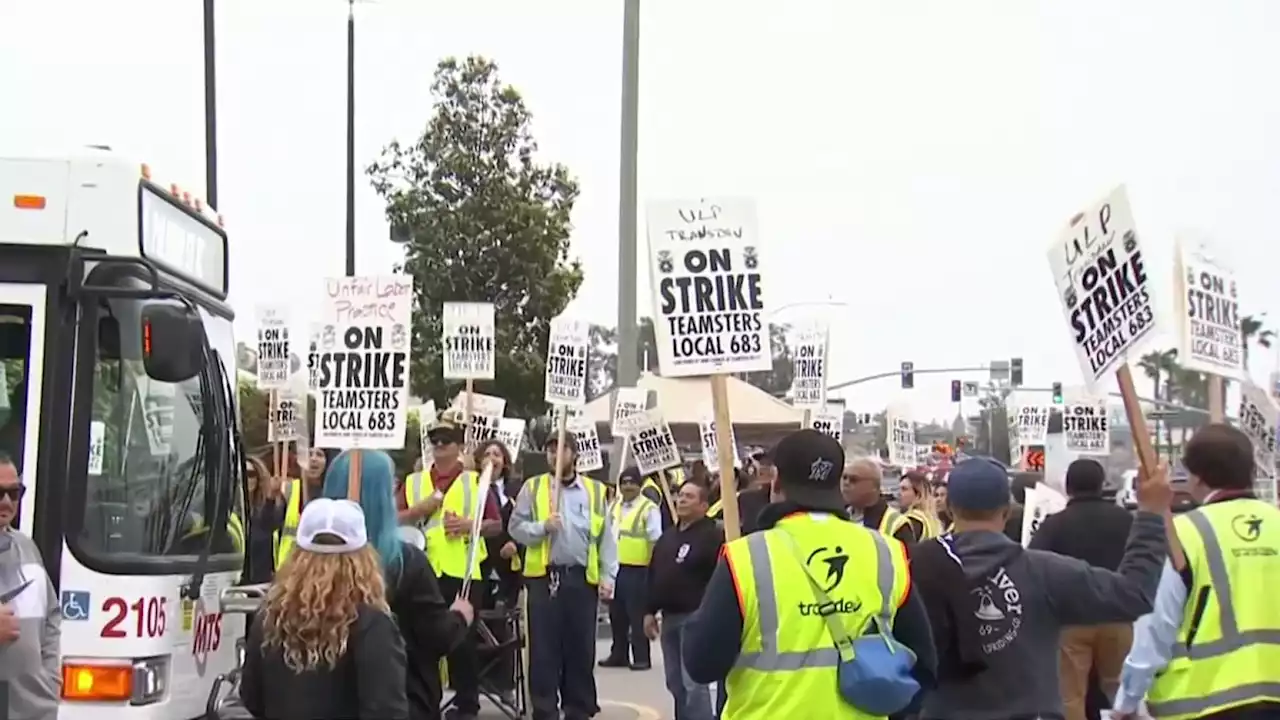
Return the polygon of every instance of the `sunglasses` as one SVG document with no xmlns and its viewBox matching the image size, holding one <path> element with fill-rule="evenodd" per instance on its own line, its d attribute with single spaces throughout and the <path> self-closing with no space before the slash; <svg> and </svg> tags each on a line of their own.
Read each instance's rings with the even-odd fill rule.
<svg viewBox="0 0 1280 720">
<path fill-rule="evenodd" d="M 26 489 L 25 485 L 18 485 L 20 486 L 5 488 L 0 488 L 0 498 L 6 498 L 13 501 L 19 501 L 24 494 Z"/>
</svg>

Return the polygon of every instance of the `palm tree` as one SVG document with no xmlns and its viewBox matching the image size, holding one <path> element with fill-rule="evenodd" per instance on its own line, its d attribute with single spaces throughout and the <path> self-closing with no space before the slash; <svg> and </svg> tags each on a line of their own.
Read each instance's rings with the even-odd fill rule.
<svg viewBox="0 0 1280 720">
<path fill-rule="evenodd" d="M 1265 328 L 1266 316 L 1265 312 L 1257 316 L 1247 315 L 1241 319 L 1242 351 L 1242 366 L 1247 370 L 1249 366 L 1249 349 L 1251 340 L 1264 349 L 1270 349 L 1273 342 L 1276 338 L 1276 334 L 1273 330 Z"/>
<path fill-rule="evenodd" d="M 1177 361 L 1177 349 L 1170 349 L 1162 351 L 1154 351 L 1141 357 L 1137 364 L 1152 382 L 1153 398 L 1172 401 L 1172 397 L 1168 397 L 1175 383 L 1168 382 L 1163 394 L 1161 390 L 1161 382 L 1162 376 L 1168 381 L 1174 381 L 1175 374 L 1180 368 Z M 1155 422 L 1155 436 L 1159 439 L 1161 426 L 1161 416 L 1157 414 Z"/>
</svg>

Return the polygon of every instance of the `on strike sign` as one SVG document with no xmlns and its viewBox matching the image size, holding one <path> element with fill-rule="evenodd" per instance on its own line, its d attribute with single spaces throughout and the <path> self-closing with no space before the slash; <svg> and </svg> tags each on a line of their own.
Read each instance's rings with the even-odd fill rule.
<svg viewBox="0 0 1280 720">
<path fill-rule="evenodd" d="M 489 303 L 447 302 L 443 304 L 442 319 L 442 338 L 443 378 L 449 380 L 494 380 L 495 348 L 495 314 L 494 305 Z"/>
<path fill-rule="evenodd" d="M 655 473 L 671 467 L 679 466 L 682 462 L 678 447 L 668 424 L 657 408 L 648 410 L 642 415 L 644 422 L 636 426 L 635 431 L 627 436 L 627 442 L 640 472 L 645 475 Z"/>
<path fill-rule="evenodd" d="M 319 408 L 315 428 L 315 447 L 326 448 L 400 449 L 405 441 L 408 397 L 411 308 L 413 299 L 413 280 L 407 276 L 390 276 L 332 278 L 325 281 L 316 359 L 316 388 L 319 394 Z"/>
<path fill-rule="evenodd" d="M 1079 213 L 1048 249 L 1050 267 L 1082 373 L 1090 389 L 1095 389 L 1098 381 L 1114 370 L 1154 332 L 1156 326 L 1150 282 L 1125 187 L 1121 185 L 1104 198 Z"/>
<path fill-rule="evenodd" d="M 814 410 L 820 410 L 826 406 L 826 361 L 828 345 L 828 333 L 825 327 L 816 326 L 799 331 L 794 342 L 793 381 L 791 390 L 793 407 Z"/>
<path fill-rule="evenodd" d="M 647 225 L 660 367 L 664 376 L 677 377 L 770 370 L 773 366 L 754 202 L 747 199 L 705 199 L 681 202 L 654 202 L 647 209 Z"/>
<path fill-rule="evenodd" d="M 287 386 L 290 372 L 290 344 L 287 312 L 281 308 L 264 307 L 258 309 L 257 386 L 261 389 L 279 389 Z"/>
<path fill-rule="evenodd" d="M 586 388 L 588 369 L 589 329 L 586 323 L 561 316 L 553 319 L 550 330 L 545 378 L 545 399 L 548 403 L 575 406 L 585 405 L 586 399 Z"/>
<path fill-rule="evenodd" d="M 1178 363 L 1187 369 L 1238 380 L 1243 374 L 1243 342 L 1238 305 L 1236 280 L 1226 264 L 1212 256 L 1205 244 L 1179 237 L 1175 251 L 1175 298 L 1180 319 L 1178 330 L 1180 343 Z"/>
</svg>

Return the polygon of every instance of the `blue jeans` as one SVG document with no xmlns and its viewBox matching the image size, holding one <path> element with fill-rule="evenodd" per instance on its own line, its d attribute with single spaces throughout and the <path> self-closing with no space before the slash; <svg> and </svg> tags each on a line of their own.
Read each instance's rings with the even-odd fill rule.
<svg viewBox="0 0 1280 720">
<path fill-rule="evenodd" d="M 683 641 L 683 626 L 688 614 L 671 614 L 663 613 L 660 640 L 663 657 L 666 686 L 673 698 L 675 710 L 674 716 L 675 720 L 712 720 L 715 716 L 709 685 L 695 683 L 684 670 L 681 656 Z"/>
</svg>

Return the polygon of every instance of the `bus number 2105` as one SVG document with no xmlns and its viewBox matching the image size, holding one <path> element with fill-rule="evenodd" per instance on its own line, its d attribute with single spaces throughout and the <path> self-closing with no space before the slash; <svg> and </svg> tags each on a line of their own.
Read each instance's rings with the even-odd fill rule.
<svg viewBox="0 0 1280 720">
<path fill-rule="evenodd" d="M 131 604 L 121 597 L 109 597 L 103 601 L 101 610 L 110 616 L 99 634 L 103 638 L 122 638 L 132 636 L 142 638 L 153 638 L 163 636 L 166 630 L 167 598 L 161 597 L 140 598 Z"/>
</svg>

